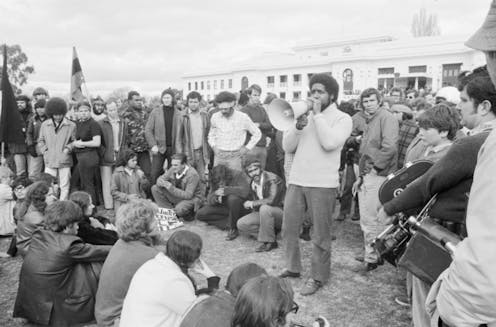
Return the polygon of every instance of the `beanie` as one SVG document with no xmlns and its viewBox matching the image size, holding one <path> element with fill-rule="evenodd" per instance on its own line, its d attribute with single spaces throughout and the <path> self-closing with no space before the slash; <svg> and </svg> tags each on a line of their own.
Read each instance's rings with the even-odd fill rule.
<svg viewBox="0 0 496 327">
<path fill-rule="evenodd" d="M 243 165 L 244 169 L 246 169 L 250 166 L 254 164 L 259 165 L 257 166 L 261 167 L 261 163 L 259 158 L 256 156 L 252 154 L 247 154 L 244 159 L 243 161 Z"/>
<path fill-rule="evenodd" d="M 42 87 L 39 87 L 35 88 L 33 92 L 33 96 L 35 96 L 41 94 L 46 94 L 44 95 L 48 96 L 48 92 L 43 88 Z"/>
<path fill-rule="evenodd" d="M 337 82 L 333 77 L 328 74 L 324 73 L 318 73 L 320 74 L 315 74 L 311 77 L 309 85 L 310 90 L 314 84 L 318 83 L 323 85 L 326 91 L 329 95 L 334 95 L 330 102 L 336 102 L 338 98 L 339 88 L 339 86 Z"/>
<path fill-rule="evenodd" d="M 62 98 L 54 97 L 49 100 L 46 105 L 46 114 L 48 117 L 52 117 L 54 115 L 65 115 L 67 112 L 67 106 L 66 102 Z"/>
</svg>

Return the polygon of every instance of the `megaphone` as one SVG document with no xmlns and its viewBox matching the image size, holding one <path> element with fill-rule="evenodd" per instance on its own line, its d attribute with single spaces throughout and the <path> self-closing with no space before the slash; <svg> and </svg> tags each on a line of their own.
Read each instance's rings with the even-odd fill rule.
<svg viewBox="0 0 496 327">
<path fill-rule="evenodd" d="M 269 104 L 267 112 L 269 119 L 271 123 L 276 129 L 281 131 L 285 131 L 291 128 L 294 124 L 296 119 L 301 116 L 305 114 L 312 109 L 313 105 L 310 101 L 298 101 L 290 104 L 290 103 L 280 98 L 276 98 Z"/>
</svg>

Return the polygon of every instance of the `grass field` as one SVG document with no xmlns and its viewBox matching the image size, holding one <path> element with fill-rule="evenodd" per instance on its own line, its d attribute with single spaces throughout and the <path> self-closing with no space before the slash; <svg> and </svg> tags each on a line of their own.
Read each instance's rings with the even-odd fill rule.
<svg viewBox="0 0 496 327">
<path fill-rule="evenodd" d="M 374 326 L 401 327 L 411 326 L 409 309 L 401 307 L 394 302 L 395 297 L 404 294 L 405 290 L 403 273 L 399 272 L 393 267 L 386 264 L 364 276 L 350 271 L 357 263 L 354 259 L 355 254 L 360 253 L 362 245 L 362 238 L 359 223 L 347 221 L 342 222 L 333 221 L 333 229 L 337 239 L 333 242 L 331 276 L 331 281 L 311 297 L 303 297 L 298 293 L 309 273 L 311 246 L 311 242 L 301 242 L 304 271 L 302 278 L 291 280 L 295 293 L 295 301 L 301 306 L 297 315 L 291 316 L 291 320 L 309 326 L 318 315 L 326 316 L 332 326 L 353 327 L 370 327 Z M 283 251 L 281 247 L 268 253 L 254 253 L 257 244 L 254 240 L 242 236 L 231 242 L 224 241 L 225 232 L 199 222 L 191 222 L 184 227 L 201 235 L 204 243 L 203 257 L 210 267 L 222 278 L 221 285 L 224 286 L 227 276 L 234 266 L 247 262 L 254 262 L 264 267 L 271 274 L 279 274 L 284 268 Z M 14 258 L 0 258 L 0 326 L 33 326 L 20 319 L 12 319 L 12 311 L 17 290 L 19 272 L 22 261 L 20 257 Z M 10 239 L 0 239 L 0 251 L 5 251 Z"/>
</svg>

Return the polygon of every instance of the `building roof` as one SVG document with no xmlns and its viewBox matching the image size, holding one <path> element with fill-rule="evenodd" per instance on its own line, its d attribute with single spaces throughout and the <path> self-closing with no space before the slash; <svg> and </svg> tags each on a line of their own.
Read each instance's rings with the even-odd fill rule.
<svg viewBox="0 0 496 327">
<path fill-rule="evenodd" d="M 399 58 L 408 58 L 432 56 L 471 52 L 475 51 L 463 45 L 467 37 L 463 36 L 443 36 L 408 38 L 394 40 L 392 37 L 384 36 L 380 37 L 345 40 L 335 40 L 293 47 L 291 52 L 269 53 L 264 53 L 247 60 L 233 64 L 229 67 L 225 67 L 215 70 L 191 72 L 183 75 L 184 78 L 231 74 L 244 71 L 260 71 L 289 68 L 328 65 L 356 61 L 370 61 Z M 331 49 L 327 55 L 323 55 L 318 51 Z M 307 50 L 316 50 L 310 56 Z M 306 50 L 304 54 L 299 52 Z"/>
</svg>

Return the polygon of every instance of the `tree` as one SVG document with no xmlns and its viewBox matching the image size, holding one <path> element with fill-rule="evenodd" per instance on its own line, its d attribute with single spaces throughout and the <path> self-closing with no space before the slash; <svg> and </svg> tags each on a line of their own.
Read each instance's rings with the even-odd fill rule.
<svg viewBox="0 0 496 327">
<path fill-rule="evenodd" d="M 29 75 L 35 72 L 34 66 L 27 64 L 28 58 L 26 54 L 21 49 L 20 45 L 7 46 L 7 68 L 9 77 L 13 88 L 15 92 L 23 85 L 27 82 Z M 3 48 L 3 44 L 0 46 Z M 1 67 L 0 69 L 0 75 L 1 73 Z"/>
<path fill-rule="evenodd" d="M 411 27 L 411 32 L 414 37 L 433 36 L 440 35 L 440 29 L 438 23 L 436 14 L 428 14 L 426 8 L 421 8 L 420 11 L 413 16 Z"/>
<path fill-rule="evenodd" d="M 129 87 L 122 87 L 114 90 L 108 95 L 106 101 L 109 102 L 117 102 L 118 99 L 122 101 L 124 101 L 127 99 L 128 93 L 132 89 Z"/>
</svg>

